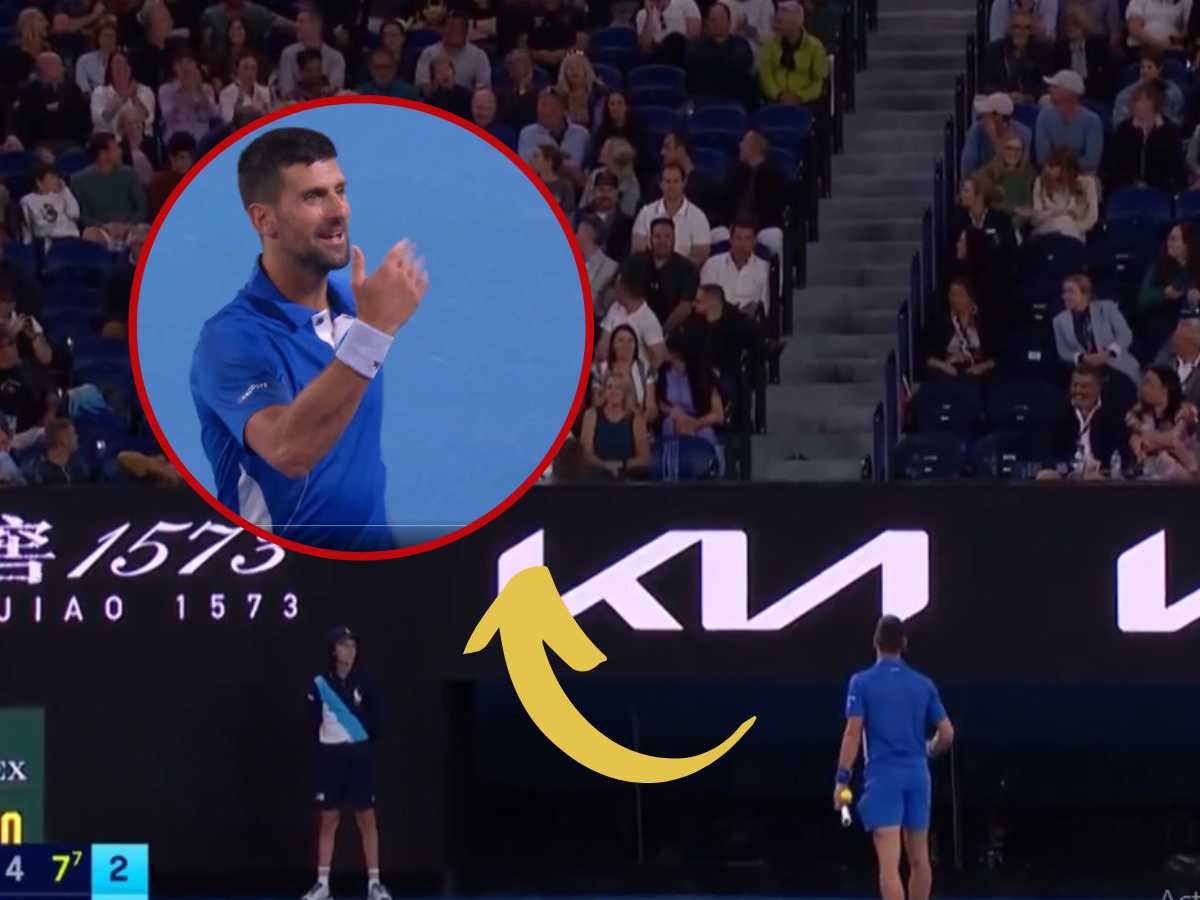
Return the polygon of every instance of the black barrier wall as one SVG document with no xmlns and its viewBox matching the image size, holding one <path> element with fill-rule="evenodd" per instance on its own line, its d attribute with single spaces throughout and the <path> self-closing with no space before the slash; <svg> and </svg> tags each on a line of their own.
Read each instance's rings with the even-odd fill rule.
<svg viewBox="0 0 1200 900">
<path fill-rule="evenodd" d="M 364 634 L 363 657 L 381 680 L 387 700 L 380 809 L 386 862 L 403 871 L 471 870 L 500 851 L 514 864 L 538 863 L 540 833 L 570 834 L 571 810 L 544 810 L 530 786 L 573 785 L 601 811 L 597 858 L 635 860 L 638 840 L 632 792 L 584 773 L 552 751 L 523 717 L 504 678 L 499 647 L 464 659 L 461 645 L 496 592 L 500 573 L 543 562 L 608 662 L 584 676 L 562 671 L 567 690 L 600 728 L 651 753 L 689 753 L 716 742 L 749 713 L 761 718 L 744 745 L 696 783 L 651 791 L 645 799 L 705 819 L 677 799 L 683 794 L 823 796 L 848 674 L 870 663 L 869 629 L 884 607 L 910 614 L 912 659 L 944 685 L 949 707 L 969 721 L 981 785 L 996 778 L 992 749 L 1058 742 L 1064 755 L 1101 747 L 1136 773 L 1141 753 L 1161 785 L 1163 746 L 1195 747 L 1194 716 L 1181 715 L 1198 679 L 1200 562 L 1193 490 L 1145 487 L 718 486 L 673 489 L 549 488 L 535 490 L 501 519 L 454 546 L 413 560 L 352 564 L 281 553 L 225 525 L 191 494 L 147 491 L 6 492 L 0 503 L 0 705 L 46 708 L 47 835 L 53 840 L 150 840 L 157 872 L 170 876 L 255 874 L 304 878 L 312 847 L 304 689 L 321 658 L 321 634 L 344 621 Z M 1083 804 L 1108 763 L 1095 753 L 1086 772 L 1058 792 Z M 1041 784 L 1026 778 L 1022 802 L 1039 803 Z M 660 834 L 678 820 L 658 816 Z"/>
</svg>

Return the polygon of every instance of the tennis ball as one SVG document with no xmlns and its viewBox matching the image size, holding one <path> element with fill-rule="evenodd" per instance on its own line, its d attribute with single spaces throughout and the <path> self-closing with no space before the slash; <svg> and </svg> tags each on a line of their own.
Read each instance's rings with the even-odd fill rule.
<svg viewBox="0 0 1200 900">
<path fill-rule="evenodd" d="M 849 805 L 853 800 L 853 793 L 849 788 L 845 788 L 838 793 L 838 801 L 845 805 Z"/>
</svg>

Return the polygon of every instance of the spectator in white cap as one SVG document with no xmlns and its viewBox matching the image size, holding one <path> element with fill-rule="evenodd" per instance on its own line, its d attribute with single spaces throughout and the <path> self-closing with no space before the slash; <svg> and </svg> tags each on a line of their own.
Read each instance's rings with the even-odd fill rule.
<svg viewBox="0 0 1200 900">
<path fill-rule="evenodd" d="M 1149 47 L 1164 51 L 1183 50 L 1193 0 L 1130 0 L 1125 13 L 1129 34 L 1128 43 L 1130 47 Z"/>
<path fill-rule="evenodd" d="M 1060 37 L 1055 46 L 1054 65 L 1055 70 L 1068 69 L 1076 72 L 1084 80 L 1087 98 L 1106 103 L 1111 99 L 1115 89 L 1116 67 L 1113 44 L 1105 35 L 1094 31 L 1092 10 L 1082 2 L 1073 2 L 1068 6 L 1060 26 Z M 1103 0 L 1110 3 L 1115 14 L 1117 0 Z M 1118 17 L 1116 46 L 1119 46 L 1120 32 Z"/>
<path fill-rule="evenodd" d="M 1078 159 L 1081 173 L 1096 174 L 1101 163 L 1104 143 L 1103 126 L 1099 116 L 1081 103 L 1085 90 L 1083 79 L 1072 70 L 1062 70 L 1046 80 L 1051 101 L 1040 110 L 1035 127 L 1035 155 L 1038 162 L 1047 160 L 1057 148 L 1069 150 Z"/>
<path fill-rule="evenodd" d="M 1166 102 L 1162 112 L 1165 117 L 1177 125 L 1182 124 L 1185 99 L 1182 91 L 1178 85 L 1164 76 L 1164 58 L 1162 53 L 1152 48 L 1144 48 L 1141 55 L 1138 80 L 1121 90 L 1116 96 L 1114 103 L 1112 123 L 1114 129 L 1132 116 L 1132 103 L 1135 92 L 1140 85 L 1155 85 L 1162 93 Z"/>
<path fill-rule="evenodd" d="M 1032 142 L 1032 133 L 1026 125 L 1012 119 L 1014 105 L 1010 97 L 1003 93 L 994 93 L 989 95 L 977 96 L 974 101 L 976 119 L 966 134 L 960 162 L 960 170 L 965 173 L 973 172 L 990 162 L 1001 147 L 1013 137 L 1019 138 L 1024 146 L 1024 154 L 1028 155 Z"/>
<path fill-rule="evenodd" d="M 1055 40 L 1059 7 L 1059 0 L 993 0 L 989 20 L 989 40 L 996 41 L 1003 39 L 1008 30 L 1011 18 L 1017 11 L 1028 12 L 1033 19 L 1034 33 L 1037 37 L 1051 42 Z"/>
<path fill-rule="evenodd" d="M 1052 46 L 1034 35 L 1034 17 L 1022 9 L 1013 12 L 1008 22 L 1008 34 L 1001 39 L 993 42 L 986 48 L 981 65 L 980 82 L 989 91 L 1002 91 L 1010 96 L 1014 103 L 1032 103 L 1044 90 L 1044 77 L 1052 71 Z M 1005 0 L 997 0 L 998 5 Z"/>
</svg>

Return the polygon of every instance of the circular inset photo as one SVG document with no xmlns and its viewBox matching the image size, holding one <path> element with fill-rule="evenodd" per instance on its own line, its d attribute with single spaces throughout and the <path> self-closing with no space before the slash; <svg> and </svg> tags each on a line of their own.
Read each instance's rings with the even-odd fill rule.
<svg viewBox="0 0 1200 900">
<path fill-rule="evenodd" d="M 261 120 L 223 144 L 182 182 L 157 221 L 138 265 L 130 318 L 134 373 L 147 417 L 171 459 L 197 491 L 233 521 L 287 547 L 332 557 L 369 558 L 406 555 L 443 545 L 496 517 L 536 481 L 565 438 L 585 392 L 593 318 L 584 267 L 562 212 L 524 164 L 483 133 L 422 106 L 358 96 L 315 103 Z"/>
</svg>

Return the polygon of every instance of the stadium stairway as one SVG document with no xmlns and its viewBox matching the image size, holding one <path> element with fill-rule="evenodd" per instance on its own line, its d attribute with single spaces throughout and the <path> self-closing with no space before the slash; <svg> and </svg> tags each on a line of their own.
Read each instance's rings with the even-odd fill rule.
<svg viewBox="0 0 1200 900">
<path fill-rule="evenodd" d="M 920 217 L 931 198 L 933 161 L 942 148 L 943 125 L 953 108 L 954 81 L 964 64 L 966 35 L 974 29 L 975 5 L 969 0 L 885 0 L 880 5 L 878 30 L 869 37 L 868 70 L 857 77 L 856 110 L 845 119 L 845 151 L 833 160 L 832 197 L 820 201 L 821 240 L 809 247 L 807 288 L 797 291 L 794 306 L 794 334 L 781 361 L 781 384 L 769 387 L 770 432 L 755 439 L 755 478 L 796 481 L 829 481 L 859 478 L 863 458 L 872 452 L 872 414 L 883 393 L 882 376 L 885 357 L 895 344 L 898 310 L 908 283 L 909 265 L 920 239 Z"/>
</svg>

